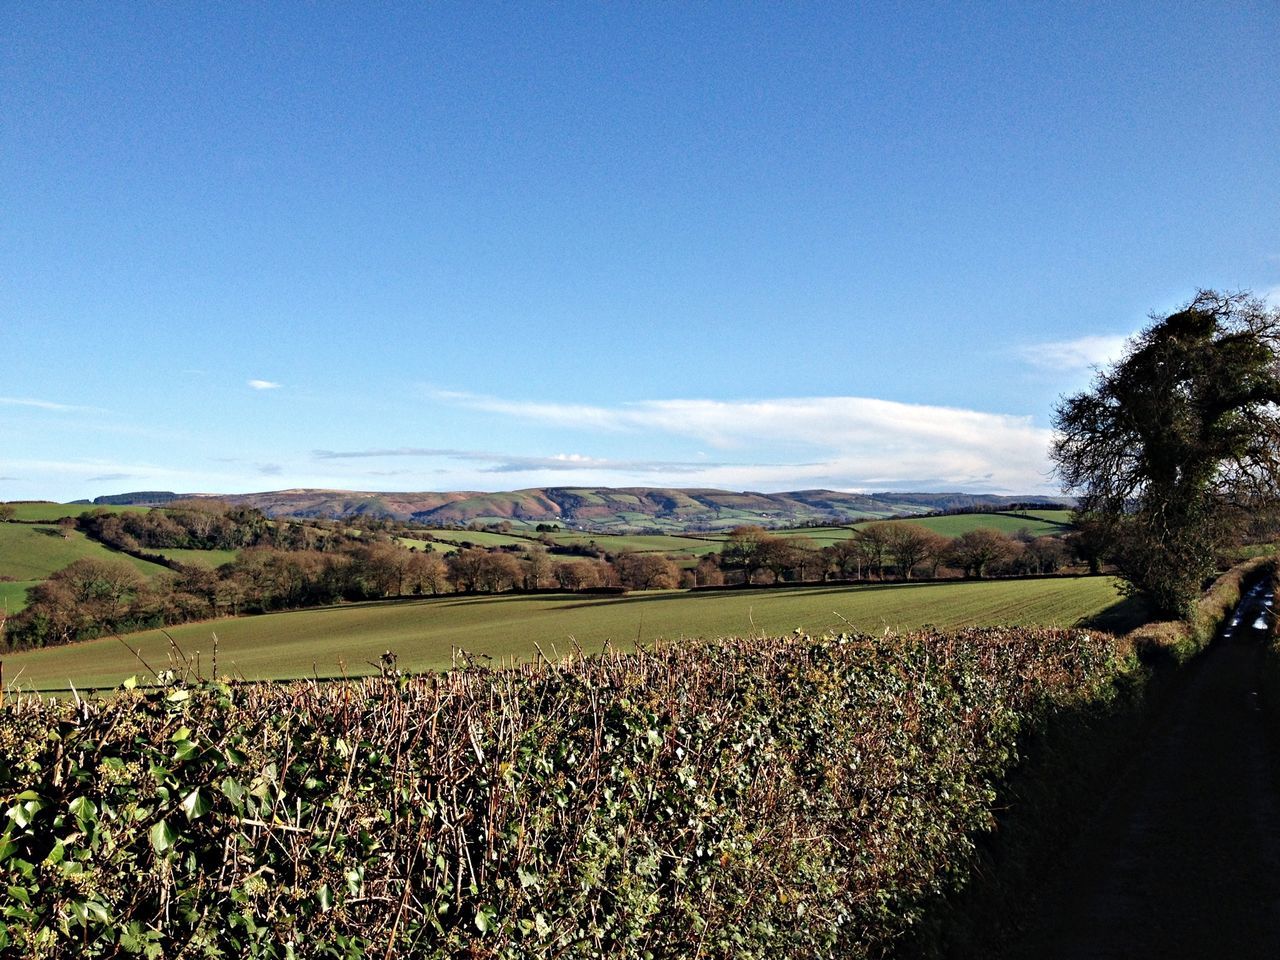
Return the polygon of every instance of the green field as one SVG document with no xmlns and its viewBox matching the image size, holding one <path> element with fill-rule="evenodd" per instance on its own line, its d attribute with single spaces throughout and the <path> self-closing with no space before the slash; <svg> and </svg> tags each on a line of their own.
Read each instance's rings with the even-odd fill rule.
<svg viewBox="0 0 1280 960">
<path fill-rule="evenodd" d="M 562 594 L 444 597 L 410 601 L 365 603 L 179 626 L 169 631 L 190 657 L 198 650 L 207 672 L 214 631 L 220 639 L 220 672 L 234 670 L 248 678 L 290 677 L 339 674 L 343 662 L 350 674 L 366 673 L 384 650 L 395 650 L 403 667 L 418 670 L 448 667 L 455 647 L 501 660 L 532 657 L 538 643 L 547 653 L 568 651 L 575 641 L 588 651 L 598 651 L 606 641 L 626 649 L 636 641 L 754 633 L 786 633 L 798 628 L 814 633 L 857 630 L 874 633 L 932 625 L 942 628 L 1006 624 L 1070 625 L 1117 608 L 1121 597 L 1114 579 L 1096 577 L 1011 581 L 953 582 L 707 592 L 661 591 L 613 598 Z M 127 676 L 146 672 L 118 640 L 109 638 L 4 657 L 6 683 L 21 675 L 22 686 L 64 690 L 69 679 L 80 687 L 116 685 Z M 167 666 L 168 641 L 153 630 L 127 638 L 157 670 Z"/>
<path fill-rule="evenodd" d="M 1018 511 L 1016 512 L 1050 522 L 1068 526 L 1072 525 L 1074 511 L 1066 509 L 1059 510 L 1040 510 Z"/>
<path fill-rule="evenodd" d="M 723 547 L 723 540 L 712 535 L 707 539 L 669 535 L 631 535 L 568 533 L 551 534 L 556 543 L 568 546 L 583 545 L 593 542 L 602 549 L 612 554 L 628 552 L 652 552 L 684 556 L 700 556 L 704 554 L 717 552 Z"/>
<path fill-rule="evenodd" d="M 17 613 L 26 606 L 26 591 L 41 581 L 35 580 L 26 581 L 0 581 L 0 615 Z"/>
<path fill-rule="evenodd" d="M 508 546 L 527 546 L 536 541 L 532 537 L 481 531 L 441 529 L 427 531 L 434 540 L 439 543 L 458 545 L 469 543 L 475 546 L 486 548 Z"/>
<path fill-rule="evenodd" d="M 447 556 L 457 553 L 459 548 L 449 543 L 438 541 L 430 541 L 408 537 L 396 537 L 396 541 L 402 546 L 424 552 L 434 552 L 442 556 Z"/>
<path fill-rule="evenodd" d="M 1070 530 L 1071 511 L 1057 511 L 1028 511 L 1018 516 L 1005 513 L 982 513 L 910 518 L 893 521 L 919 525 L 951 539 L 975 529 L 993 529 L 1011 536 L 1026 528 L 1035 536 L 1060 535 Z M 852 537 L 859 528 L 886 521 L 868 520 L 849 526 L 827 526 L 768 529 L 769 534 L 790 538 L 807 538 L 820 547 L 829 546 Z M 718 542 L 717 548 L 727 537 L 723 534 L 705 534 Z"/>
<path fill-rule="evenodd" d="M 153 548 L 146 551 L 161 555 L 167 558 L 189 566 L 197 566 L 212 569 L 233 561 L 237 558 L 239 551 L 230 549 L 208 549 Z"/>
<path fill-rule="evenodd" d="M 0 523 L 0 576 L 12 577 L 16 580 L 35 580 L 47 578 L 52 573 L 83 557 L 127 562 L 148 577 L 167 571 L 165 567 L 143 561 L 112 551 L 78 531 L 71 531 L 69 537 L 64 538 L 61 530 L 55 526 L 6 523 Z"/>
<path fill-rule="evenodd" d="M 91 504 L 60 504 L 49 502 L 16 502 L 11 504 L 15 510 L 15 520 L 38 521 L 43 520 L 54 521 L 66 517 L 78 517 L 84 512 L 99 509 L 104 509 L 114 513 L 124 511 L 144 511 L 151 508 L 143 506 L 125 506 L 115 505 L 107 507 L 97 507 Z"/>
<path fill-rule="evenodd" d="M 1068 532 L 1067 519 L 1062 522 L 1040 518 L 1036 519 L 1000 513 L 976 513 L 917 518 L 911 518 L 901 522 L 917 524 L 943 536 L 954 538 L 977 529 L 991 529 L 1012 536 L 1025 529 L 1034 536 L 1059 535 Z M 1050 512 L 1038 512 L 1046 517 Z M 1068 512 L 1062 511 L 1069 518 Z"/>
</svg>

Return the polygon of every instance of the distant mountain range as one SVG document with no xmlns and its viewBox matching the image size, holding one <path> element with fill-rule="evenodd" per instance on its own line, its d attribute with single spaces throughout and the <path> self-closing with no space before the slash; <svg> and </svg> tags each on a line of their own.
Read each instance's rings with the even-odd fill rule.
<svg viewBox="0 0 1280 960">
<path fill-rule="evenodd" d="M 642 530 L 716 530 L 750 522 L 776 527 L 957 510 L 1002 510 L 1019 503 L 1072 505 L 1070 498 L 1033 495 L 1002 496 L 956 492 L 936 493 L 882 493 L 862 494 L 825 490 L 806 490 L 780 493 L 734 492 L 713 489 L 548 487 L 504 492 L 366 492 L 312 489 L 294 489 L 261 493 L 218 495 L 147 491 L 96 498 L 95 505 L 160 504 L 185 496 L 213 496 L 230 504 L 252 506 L 273 517 L 320 518 L 385 518 L 441 527 L 508 521 L 516 528 L 544 524 L 603 531 Z"/>
</svg>

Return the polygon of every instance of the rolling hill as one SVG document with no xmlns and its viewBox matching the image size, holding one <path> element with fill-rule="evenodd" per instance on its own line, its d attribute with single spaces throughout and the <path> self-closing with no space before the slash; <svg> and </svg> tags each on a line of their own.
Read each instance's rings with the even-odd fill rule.
<svg viewBox="0 0 1280 960">
<path fill-rule="evenodd" d="M 851 521 L 961 509 L 1002 510 L 1015 503 L 1070 503 L 1062 498 L 1035 496 L 1003 496 L 961 493 L 853 493 L 819 489 L 779 493 L 737 492 L 712 489 L 547 487 L 503 492 L 374 492 L 304 489 L 217 496 L 228 503 L 255 507 L 272 517 L 322 518 L 381 517 L 438 527 L 507 521 L 516 529 L 544 523 L 598 531 L 651 530 L 666 532 L 725 529 L 748 522 L 775 527 Z M 153 502 L 154 498 L 171 495 L 149 492 L 132 499 L 128 493 L 108 498 L 113 504 Z"/>
</svg>

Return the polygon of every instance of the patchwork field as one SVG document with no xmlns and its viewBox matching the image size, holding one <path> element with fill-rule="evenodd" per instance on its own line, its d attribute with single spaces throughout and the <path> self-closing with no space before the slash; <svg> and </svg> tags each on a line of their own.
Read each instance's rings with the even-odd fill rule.
<svg viewBox="0 0 1280 960">
<path fill-rule="evenodd" d="M 125 511 L 146 511 L 149 507 L 137 506 L 124 506 L 96 507 L 91 504 L 61 504 L 42 501 L 38 502 L 17 502 L 11 503 L 15 510 L 15 520 L 38 521 L 44 520 L 53 521 L 67 517 L 77 517 L 86 511 L 97 509 L 106 509 L 114 513 Z"/>
<path fill-rule="evenodd" d="M 175 548 L 157 548 L 146 551 L 161 555 L 171 560 L 190 566 L 198 566 L 212 569 L 235 560 L 238 555 L 239 551 L 230 549 L 218 550 L 185 549 Z"/>
<path fill-rule="evenodd" d="M 1035 536 L 1060 535 L 1070 530 L 1071 511 L 1063 510 L 1021 512 L 1017 515 L 1006 513 L 980 513 L 908 518 L 893 522 L 917 524 L 949 538 L 954 538 L 975 529 L 993 529 L 1011 536 L 1026 528 Z M 769 533 L 777 536 L 807 538 L 821 548 L 851 538 L 859 528 L 881 521 L 869 520 L 848 526 L 824 526 L 771 529 Z M 725 534 L 705 534 L 722 544 L 725 538 Z"/>
<path fill-rule="evenodd" d="M 40 582 L 39 580 L 29 580 L 25 581 L 0 581 L 0 615 L 17 613 L 26 606 L 26 590 Z"/>
<path fill-rule="evenodd" d="M 1069 513 L 1065 511 L 1042 511 L 1028 515 L 1037 519 L 1003 513 L 983 514 L 962 514 L 908 519 L 902 522 L 917 524 L 943 536 L 954 538 L 976 529 L 992 529 L 1008 535 L 1013 535 L 1024 529 L 1028 530 L 1035 536 L 1062 534 L 1068 531 Z M 1061 513 L 1064 517 L 1061 521 L 1049 518 Z"/>
<path fill-rule="evenodd" d="M 77 531 L 71 531 L 67 538 L 57 526 L 5 523 L 0 523 L 0 576 L 12 577 L 16 580 L 39 580 L 83 557 L 105 560 L 123 561 L 133 566 L 146 576 L 150 577 L 166 571 L 165 567 L 136 559 L 108 549 Z"/>
<path fill-rule="evenodd" d="M 717 552 L 723 547 L 723 539 L 710 534 L 706 539 L 689 536 L 657 535 L 625 535 L 570 533 L 558 533 L 551 536 L 559 545 L 582 545 L 594 542 L 598 546 L 610 553 L 637 552 L 654 552 L 674 555 L 700 556 L 706 553 Z"/>
<path fill-rule="evenodd" d="M 482 531 L 441 529 L 428 531 L 431 537 L 438 543 L 459 546 L 464 543 L 487 548 L 509 546 L 528 546 L 536 541 L 533 537 Z"/>
<path fill-rule="evenodd" d="M 607 642 L 626 649 L 636 642 L 734 634 L 845 631 L 879 632 L 932 625 L 941 628 L 975 625 L 1068 625 L 1105 615 L 1119 628 L 1127 612 L 1113 578 L 1095 577 L 1015 581 L 955 582 L 714 592 L 658 592 L 611 598 L 566 594 L 453 597 L 357 604 L 179 626 L 169 631 L 190 657 L 198 650 L 208 672 L 214 632 L 219 637 L 219 668 L 255 679 L 322 675 L 368 673 L 384 650 L 396 651 L 402 667 L 417 670 L 448 668 L 456 647 L 500 661 L 533 657 L 538 645 L 550 655 L 578 643 L 587 651 L 598 651 Z M 117 639 L 107 638 L 4 657 L 5 682 L 42 689 L 66 689 L 69 680 L 79 687 L 111 686 L 145 670 Z M 129 641 L 155 669 L 168 665 L 168 640 L 157 630 L 129 636 Z"/>
</svg>

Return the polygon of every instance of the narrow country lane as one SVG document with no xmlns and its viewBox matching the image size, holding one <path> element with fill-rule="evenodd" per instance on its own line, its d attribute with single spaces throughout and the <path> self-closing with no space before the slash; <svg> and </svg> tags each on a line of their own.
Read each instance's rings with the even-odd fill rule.
<svg viewBox="0 0 1280 960">
<path fill-rule="evenodd" d="M 1184 694 L 1168 708 L 1149 741 L 1117 783 L 1107 805 L 1044 893 L 1021 941 L 1008 955 L 1015 958 L 1137 958 L 1218 957 L 1238 959 L 1280 957 L 1280 799 L 1276 796 L 1280 760 L 1262 703 L 1263 631 L 1253 626 L 1259 616 L 1271 617 L 1261 586 L 1242 603 L 1237 619 L 1191 669 Z"/>
</svg>

